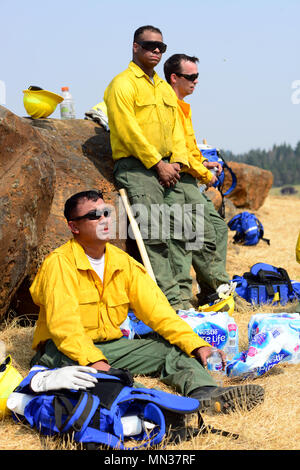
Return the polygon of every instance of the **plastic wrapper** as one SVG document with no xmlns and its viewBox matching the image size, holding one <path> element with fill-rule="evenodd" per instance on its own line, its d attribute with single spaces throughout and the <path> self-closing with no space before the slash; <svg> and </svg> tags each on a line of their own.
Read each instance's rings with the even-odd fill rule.
<svg viewBox="0 0 300 470">
<path fill-rule="evenodd" d="M 224 350 L 228 361 L 232 358 L 239 352 L 238 345 L 238 328 L 233 317 L 230 317 L 227 312 L 198 312 L 194 310 L 178 310 L 178 316 L 189 325 L 197 335 L 216 348 Z M 123 334 L 126 338 L 131 339 L 145 335 L 152 331 L 149 327 L 135 317 L 134 313 L 130 311 L 127 318 L 120 327 Z M 221 371 L 222 367 L 221 361 L 212 366 L 208 365 L 209 370 Z"/>
<path fill-rule="evenodd" d="M 263 375 L 280 362 L 284 362 L 296 364 L 300 362 L 300 341 L 299 337 L 300 329 L 300 321 L 299 314 L 290 314 L 282 313 L 280 314 L 258 314 L 251 317 L 248 327 L 249 346 L 247 351 L 244 351 L 235 356 L 227 365 L 226 372 L 228 376 L 239 376 L 245 378 L 255 378 Z"/>
</svg>

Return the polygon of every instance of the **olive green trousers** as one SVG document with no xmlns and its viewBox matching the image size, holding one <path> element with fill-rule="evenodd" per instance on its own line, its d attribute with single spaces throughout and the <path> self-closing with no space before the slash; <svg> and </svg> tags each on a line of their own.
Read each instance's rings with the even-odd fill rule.
<svg viewBox="0 0 300 470">
<path fill-rule="evenodd" d="M 171 188 L 165 188 L 159 182 L 155 169 L 146 169 L 140 161 L 132 156 L 115 161 L 114 175 L 118 188 L 125 188 L 127 192 L 133 213 L 138 224 L 151 265 L 158 285 L 167 298 L 169 302 L 175 309 L 182 308 L 189 308 L 192 295 L 192 279 L 190 271 L 192 262 L 192 253 L 185 248 L 186 240 L 183 233 L 181 221 L 183 217 L 185 198 L 184 189 L 179 183 Z"/>
<path fill-rule="evenodd" d="M 188 173 L 181 172 L 179 180 L 173 188 L 165 188 L 159 183 L 156 171 L 151 169 L 146 169 L 140 161 L 133 157 L 128 157 L 115 162 L 114 174 L 118 187 L 126 189 L 137 220 L 157 283 L 174 308 L 188 308 L 193 297 L 192 288 L 191 265 L 195 269 L 197 283 L 201 289 L 201 293 L 205 296 L 213 293 L 220 284 L 229 283 L 230 279 L 226 271 L 226 264 L 228 229 L 225 222 L 215 209 L 211 200 L 204 194 L 199 192 L 196 179 Z"/>
<path fill-rule="evenodd" d="M 198 205 L 203 205 L 203 241 L 202 246 L 199 250 L 196 246 L 192 251 L 192 264 L 195 271 L 197 281 L 202 290 L 206 291 L 208 294 L 214 292 L 219 285 L 230 282 L 229 276 L 226 270 L 227 244 L 228 238 L 228 228 L 226 223 L 216 210 L 212 201 L 204 193 L 200 193 L 196 179 L 187 173 L 181 179 L 181 184 L 184 188 L 186 204 L 192 204 L 194 208 Z M 197 226 L 197 221 L 200 215 L 193 208 L 193 232 L 198 232 Z"/>
<path fill-rule="evenodd" d="M 205 368 L 194 358 L 189 357 L 177 347 L 171 345 L 156 333 L 147 335 L 145 338 L 130 340 L 126 338 L 95 344 L 106 357 L 111 367 L 123 369 L 127 369 L 134 375 L 148 375 L 159 378 L 162 382 L 171 387 L 180 394 L 187 396 L 194 390 L 199 387 L 206 386 L 217 386 L 217 384 Z M 44 346 L 43 350 L 36 353 L 31 362 L 31 366 L 39 364 L 52 369 L 77 364 L 58 350 L 52 340 L 48 340 Z"/>
</svg>

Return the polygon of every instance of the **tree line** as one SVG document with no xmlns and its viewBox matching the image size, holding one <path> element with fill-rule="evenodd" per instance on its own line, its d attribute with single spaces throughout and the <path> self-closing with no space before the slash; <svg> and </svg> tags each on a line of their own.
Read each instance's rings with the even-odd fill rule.
<svg viewBox="0 0 300 470">
<path fill-rule="evenodd" d="M 234 154 L 230 151 L 221 151 L 221 155 L 223 155 L 226 161 L 235 161 L 252 165 L 271 171 L 274 177 L 274 181 L 273 186 L 278 187 L 286 185 L 295 185 L 300 184 L 300 140 L 294 149 L 289 145 L 286 144 L 276 145 L 270 150 L 253 149 L 246 153 L 242 154 Z"/>
</svg>

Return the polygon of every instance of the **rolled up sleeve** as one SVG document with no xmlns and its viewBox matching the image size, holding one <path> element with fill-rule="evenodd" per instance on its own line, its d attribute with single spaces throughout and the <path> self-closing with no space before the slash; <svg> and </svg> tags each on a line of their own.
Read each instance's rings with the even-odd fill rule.
<svg viewBox="0 0 300 470">
<path fill-rule="evenodd" d="M 134 264 L 132 266 L 130 296 L 131 305 L 134 310 L 137 317 L 155 331 L 171 344 L 177 346 L 184 352 L 192 358 L 192 353 L 195 349 L 204 346 L 209 346 L 211 345 L 197 335 L 187 323 L 179 317 L 169 303 L 165 296 L 148 274 L 142 265 Z"/>
</svg>

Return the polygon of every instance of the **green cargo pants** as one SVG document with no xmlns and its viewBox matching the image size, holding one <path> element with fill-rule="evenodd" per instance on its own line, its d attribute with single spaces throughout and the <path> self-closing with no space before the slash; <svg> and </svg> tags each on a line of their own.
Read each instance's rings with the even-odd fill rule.
<svg viewBox="0 0 300 470">
<path fill-rule="evenodd" d="M 199 192 L 196 179 L 192 176 L 186 173 L 181 173 L 181 180 L 177 184 L 183 188 L 185 197 L 185 203 L 193 205 L 193 232 L 197 231 L 196 223 L 197 219 L 196 206 L 198 204 L 203 205 L 204 212 L 203 245 L 201 249 L 196 248 L 192 249 L 192 264 L 196 274 L 196 279 L 200 287 L 202 292 L 206 295 L 213 293 L 220 284 L 231 282 L 226 270 L 227 243 L 228 237 L 228 229 L 225 222 L 216 210 L 211 200 L 204 194 Z"/>
<path fill-rule="evenodd" d="M 207 386 L 217 386 L 217 384 L 208 372 L 196 359 L 188 356 L 177 347 L 171 345 L 161 337 L 155 334 L 150 334 L 142 339 L 136 339 L 130 340 L 126 338 L 94 344 L 100 349 L 107 359 L 111 367 L 127 369 L 134 375 L 149 375 L 157 377 L 164 383 L 172 388 L 179 393 L 186 396 L 198 387 Z M 31 366 L 39 364 L 49 368 L 55 368 L 70 365 L 76 365 L 78 364 L 57 350 L 52 340 L 48 340 L 45 345 L 43 351 L 37 353 L 33 358 L 31 362 Z"/>
<path fill-rule="evenodd" d="M 180 212 L 185 201 L 183 188 L 178 186 L 168 189 L 163 187 L 159 182 L 156 171 L 152 169 L 146 169 L 140 161 L 132 156 L 115 161 L 114 176 L 119 189 L 125 188 L 143 239 L 148 256 L 158 285 L 167 298 L 170 304 L 176 309 L 190 307 L 192 280 L 190 273 L 192 261 L 192 254 L 185 249 L 185 240 L 179 235 L 174 236 L 174 213 L 171 206 L 176 204 L 176 210 Z"/>
</svg>

